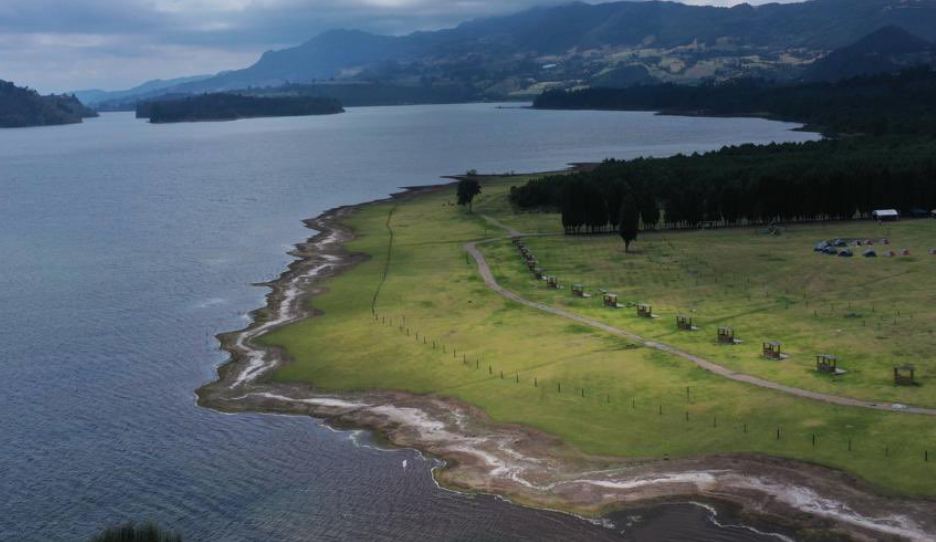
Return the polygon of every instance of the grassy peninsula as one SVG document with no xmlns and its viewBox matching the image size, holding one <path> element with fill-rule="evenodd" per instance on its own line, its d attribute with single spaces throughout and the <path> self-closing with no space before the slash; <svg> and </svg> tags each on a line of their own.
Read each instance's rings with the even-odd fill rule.
<svg viewBox="0 0 936 542">
<path fill-rule="evenodd" d="M 246 118 L 267 117 L 325 115 L 345 112 L 340 102 L 335 99 L 305 96 L 259 97 L 225 93 L 212 93 L 178 99 L 160 100 L 137 104 L 136 118 L 147 118 L 153 124 L 164 123 L 204 121 L 226 121 Z"/>
<path fill-rule="evenodd" d="M 632 459 L 678 458 L 740 453 L 785 457 L 845 470 L 883 491 L 933 497 L 936 466 L 926 455 L 936 444 L 936 427 L 929 416 L 832 405 L 728 380 L 679 358 L 508 300 L 487 288 L 465 251 L 466 242 L 506 236 L 502 225 L 526 233 L 546 234 L 527 240 L 545 267 L 556 272 L 565 288 L 553 291 L 532 277 L 509 239 L 479 245 L 501 285 L 522 295 L 670 342 L 730 367 L 801 387 L 851 396 L 929 405 L 936 403 L 929 376 L 917 387 L 899 389 L 888 383 L 890 360 L 926 351 L 930 340 L 926 302 L 919 298 L 931 278 L 932 257 L 870 261 L 830 259 L 812 252 L 814 239 L 889 235 L 920 251 L 936 222 L 916 221 L 881 227 L 867 221 L 797 226 L 784 236 L 761 236 L 753 229 L 646 234 L 629 256 L 612 237 L 565 237 L 557 214 L 515 212 L 507 200 L 510 188 L 531 178 L 485 178 L 472 215 L 456 206 L 454 189 L 364 207 L 343 220 L 358 234 L 348 249 L 370 255 L 366 261 L 324 282 L 325 291 L 312 304 L 319 315 L 281 328 L 261 338 L 265 345 L 283 348 L 291 360 L 270 377 L 275 383 L 312 385 L 324 392 L 395 390 L 451 397 L 482 408 L 494 421 L 535 427 L 588 453 Z M 572 298 L 568 286 L 582 280 L 592 293 L 613 288 L 626 300 L 654 302 L 661 319 L 641 322 L 631 309 L 603 309 L 600 294 L 590 299 Z M 812 355 L 837 351 L 850 372 L 840 379 L 814 373 Z M 785 341 L 792 357 L 780 363 L 759 358 L 761 338 Z M 715 327 L 724 323 L 737 325 L 741 346 L 716 347 Z M 677 311 L 694 313 L 701 330 L 682 334 L 674 329 Z M 715 276 L 728 263 L 736 267 L 738 278 Z M 797 300 L 805 287 L 813 299 L 809 308 Z M 864 313 L 865 318 L 847 318 L 848 312 Z M 854 295 L 857 280 L 863 294 Z"/>
</svg>

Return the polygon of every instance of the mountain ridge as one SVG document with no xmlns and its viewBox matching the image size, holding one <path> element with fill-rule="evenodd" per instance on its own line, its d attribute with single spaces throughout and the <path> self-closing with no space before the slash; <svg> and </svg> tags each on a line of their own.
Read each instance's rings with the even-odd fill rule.
<svg viewBox="0 0 936 542">
<path fill-rule="evenodd" d="M 725 7 L 695 6 L 663 1 L 633 1 L 598 4 L 575 3 L 530 9 L 516 14 L 472 20 L 444 30 L 415 32 L 401 36 L 385 36 L 354 29 L 328 30 L 294 47 L 264 52 L 252 66 L 164 89 L 164 93 L 190 94 L 276 86 L 292 83 L 359 82 L 420 86 L 440 84 L 470 86 L 481 99 L 531 96 L 553 86 L 591 84 L 595 81 L 650 81 L 688 83 L 750 76 L 787 80 L 797 79 L 814 62 L 833 51 L 848 46 L 883 27 L 897 26 L 928 41 L 936 40 L 936 0 L 811 0 L 799 3 Z M 617 70 L 626 76 L 615 78 L 611 72 Z"/>
<path fill-rule="evenodd" d="M 917 36 L 897 26 L 885 26 L 859 40 L 853 44 L 833 51 L 815 62 L 806 71 L 802 79 L 809 81 L 820 81 L 839 80 L 864 75 L 880 73 L 893 73 L 912 66 L 933 64 L 936 57 L 936 50 L 933 43 Z"/>
</svg>

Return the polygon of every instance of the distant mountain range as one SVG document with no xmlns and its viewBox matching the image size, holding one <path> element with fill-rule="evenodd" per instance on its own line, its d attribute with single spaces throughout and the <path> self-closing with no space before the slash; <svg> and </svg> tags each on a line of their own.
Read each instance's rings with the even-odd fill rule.
<svg viewBox="0 0 936 542">
<path fill-rule="evenodd" d="M 110 101 L 118 101 L 130 97 L 138 99 L 162 94 L 164 90 L 180 85 L 199 81 L 214 77 L 213 75 L 199 75 L 165 80 L 153 80 L 123 91 L 107 91 L 98 89 L 80 90 L 71 93 L 82 102 L 86 104 L 97 104 Z"/>
<path fill-rule="evenodd" d="M 936 40 L 936 0 L 811 0 L 806 2 L 725 8 L 686 5 L 681 3 L 633 1 L 592 5 L 581 3 L 529 10 L 514 15 L 469 21 L 451 29 L 398 36 L 382 36 L 356 30 L 327 31 L 296 47 L 264 53 L 256 63 L 244 69 L 122 93 L 118 96 L 79 94 L 90 102 L 107 107 L 124 107 L 140 98 L 275 87 L 287 84 L 320 85 L 374 85 L 373 89 L 397 88 L 400 102 L 407 102 L 406 89 L 413 89 L 414 101 L 422 101 L 437 88 L 458 89 L 457 95 L 474 100 L 530 97 L 546 89 L 595 85 L 620 86 L 658 82 L 691 83 L 749 77 L 783 80 L 830 78 L 853 75 L 860 70 L 888 71 L 910 64 L 914 59 L 929 62 L 929 42 Z"/>
<path fill-rule="evenodd" d="M 78 99 L 70 95 L 53 95 L 43 96 L 33 90 L 17 86 L 10 82 L 0 81 L 0 128 L 11 128 L 71 124 L 80 123 L 85 118 L 96 117 L 98 113 L 85 107 Z"/>
</svg>

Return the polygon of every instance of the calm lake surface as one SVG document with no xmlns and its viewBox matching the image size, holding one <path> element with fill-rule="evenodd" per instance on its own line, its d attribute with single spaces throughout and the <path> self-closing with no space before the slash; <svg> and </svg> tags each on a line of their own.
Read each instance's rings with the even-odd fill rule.
<svg viewBox="0 0 936 542">
<path fill-rule="evenodd" d="M 603 527 L 557 513 L 524 510 L 488 496 L 467 496 L 437 489 L 430 475 L 434 463 L 409 450 L 383 451 L 368 446 L 368 434 L 331 431 L 315 420 L 258 414 L 224 415 L 196 407 L 193 390 L 214 378 L 215 367 L 226 359 L 212 336 L 247 325 L 247 313 L 262 304 L 266 290 L 250 284 L 275 278 L 289 261 L 286 251 L 310 234 L 300 221 L 333 207 L 382 197 L 404 186 L 436 183 L 439 177 L 473 168 L 486 172 L 547 170 L 572 162 L 709 150 L 729 143 L 809 140 L 816 135 L 790 131 L 791 125 L 760 120 L 659 117 L 644 113 L 550 112 L 480 105 L 354 108 L 345 115 L 152 126 L 124 114 L 106 114 L 83 125 L 0 131 L 0 380 L 0 541 L 78 542 L 101 529 L 129 520 L 153 520 L 182 533 L 187 541 L 593 541 L 636 540 L 751 541 L 776 540 L 741 527 L 718 527 L 710 510 L 690 505 L 664 506 L 615 516 Z"/>
</svg>

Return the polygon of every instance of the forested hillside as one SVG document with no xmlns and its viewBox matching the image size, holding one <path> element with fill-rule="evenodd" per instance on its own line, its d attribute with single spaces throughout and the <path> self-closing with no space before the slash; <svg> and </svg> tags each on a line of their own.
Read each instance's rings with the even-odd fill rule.
<svg viewBox="0 0 936 542">
<path fill-rule="evenodd" d="M 452 28 L 394 36 L 378 35 L 358 30 L 331 30 L 320 34 L 299 45 L 265 53 L 251 66 L 160 89 L 159 94 L 194 94 L 274 87 L 286 84 L 378 82 L 396 87 L 460 87 L 480 99 L 531 98 L 547 88 L 575 88 L 585 85 L 625 86 L 650 82 L 693 83 L 751 77 L 790 81 L 800 79 L 815 61 L 838 49 L 849 47 L 884 28 L 898 28 L 925 41 L 936 41 L 936 0 L 813 0 L 787 3 L 740 4 L 730 8 L 692 5 L 670 1 L 632 1 L 597 3 L 570 2 L 563 5 L 537 8 L 508 15 L 467 21 Z M 891 58 L 869 63 L 868 41 L 843 56 L 850 64 L 858 53 L 860 67 L 892 69 Z M 842 71 L 828 67 L 810 72 L 810 78 L 855 74 L 853 67 Z M 894 43 L 894 36 L 880 36 L 869 43 L 873 47 Z M 121 101 L 155 98 L 131 92 L 122 94 Z"/>
<path fill-rule="evenodd" d="M 695 86 L 668 84 L 638 86 L 627 88 L 594 88 L 572 91 L 548 91 L 536 100 L 534 106 L 541 109 L 647 110 L 678 114 L 734 116 L 762 116 L 800 122 L 836 134 L 919 134 L 936 135 L 936 71 L 927 66 L 892 75 L 888 74 L 852 78 L 833 83 L 776 84 L 762 80 L 747 79 L 723 83 L 712 83 Z"/>
<path fill-rule="evenodd" d="M 606 162 L 593 171 L 536 180 L 511 192 L 512 204 L 523 209 L 560 209 L 567 233 L 616 230 L 623 201 L 631 197 L 638 205 L 644 228 L 668 227 L 673 228 L 767 223 L 777 221 L 805 221 L 869 217 L 873 209 L 897 208 L 907 215 L 923 214 L 936 207 L 936 71 L 926 66 L 893 74 L 857 77 L 833 83 L 778 84 L 757 80 L 695 86 L 651 85 L 621 89 L 599 88 L 545 93 L 534 105 L 539 108 L 633 110 L 655 110 L 669 113 L 707 115 L 762 116 L 806 123 L 834 135 L 836 139 L 800 144 L 731 147 L 703 155 Z"/>
<path fill-rule="evenodd" d="M 9 128 L 54 125 L 81 123 L 84 118 L 94 117 L 98 114 L 87 108 L 73 96 L 67 95 L 53 95 L 43 96 L 31 89 L 19 87 L 10 82 L 0 81 L 0 128 Z"/>
</svg>

